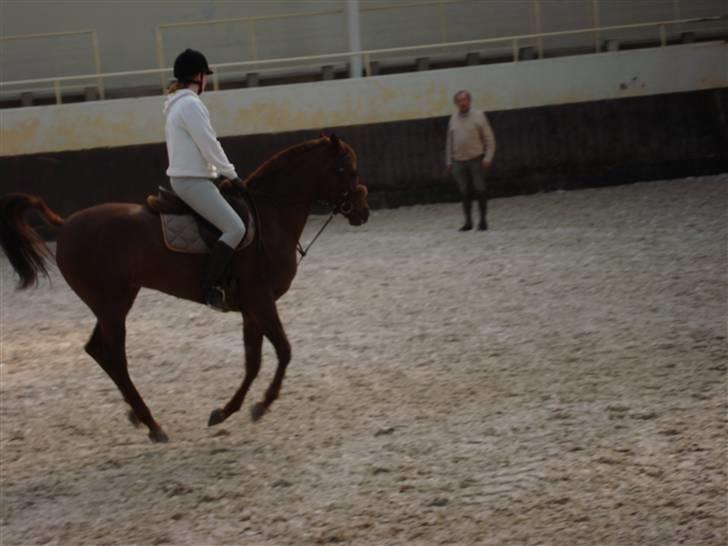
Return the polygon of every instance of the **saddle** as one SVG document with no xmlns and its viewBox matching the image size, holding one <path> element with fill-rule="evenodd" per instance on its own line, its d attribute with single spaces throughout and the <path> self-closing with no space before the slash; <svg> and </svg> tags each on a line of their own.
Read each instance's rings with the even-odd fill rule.
<svg viewBox="0 0 728 546">
<path fill-rule="evenodd" d="M 159 186 L 157 195 L 148 195 L 146 202 L 147 208 L 152 212 L 160 215 L 163 236 L 165 244 L 169 250 L 176 252 L 200 254 L 208 253 L 220 236 L 221 231 L 201 216 L 195 212 L 174 192 Z M 256 230 L 256 223 L 250 206 L 245 197 L 236 192 L 223 181 L 218 186 L 223 196 L 243 221 L 246 227 L 246 232 L 243 239 L 235 251 L 239 251 L 250 245 L 255 238 Z"/>
</svg>

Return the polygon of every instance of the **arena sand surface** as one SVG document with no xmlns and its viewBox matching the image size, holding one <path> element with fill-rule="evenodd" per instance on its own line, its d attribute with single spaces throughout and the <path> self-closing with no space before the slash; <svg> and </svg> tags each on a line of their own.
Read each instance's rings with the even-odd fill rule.
<svg viewBox="0 0 728 546">
<path fill-rule="evenodd" d="M 295 353 L 281 397 L 260 423 L 252 424 L 246 412 L 272 378 L 275 356 L 267 343 L 262 371 L 242 412 L 215 428 L 205 426 L 210 411 L 227 401 L 242 378 L 243 362 L 240 319 L 143 289 L 127 322 L 131 374 L 172 442 L 158 446 L 127 422 L 124 404 L 109 378 L 82 350 L 95 321 L 57 273 L 34 290 L 16 293 L 7 259 L 2 256 L 1 545 L 62 544 L 296 545 L 337 543 L 361 545 L 446 544 L 469 545 L 724 545 L 728 541 L 726 489 L 726 360 L 728 174 L 711 177 L 492 200 L 489 233 L 458 233 L 460 207 L 449 204 L 375 211 L 366 227 L 352 228 L 339 218 L 317 243 L 279 307 Z M 324 220 L 312 217 L 306 239 Z"/>
</svg>

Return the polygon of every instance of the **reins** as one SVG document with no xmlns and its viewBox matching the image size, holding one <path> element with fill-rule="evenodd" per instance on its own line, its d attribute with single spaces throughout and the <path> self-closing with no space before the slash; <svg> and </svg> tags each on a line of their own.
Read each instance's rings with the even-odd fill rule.
<svg viewBox="0 0 728 546">
<path fill-rule="evenodd" d="M 333 207 L 329 216 L 310 242 L 305 248 L 299 239 L 296 243 L 296 249 L 300 257 L 297 263 L 299 265 L 317 240 L 333 219 L 337 213 L 341 213 L 345 216 L 351 212 L 353 207 L 349 197 L 351 191 L 345 191 L 338 199 L 335 203 L 328 202 L 328 205 Z M 287 200 L 285 201 L 278 196 L 267 192 L 249 188 L 247 192 L 255 209 L 254 198 L 268 199 L 278 206 L 297 206 L 299 203 L 292 202 Z M 344 166 L 339 161 L 338 170 L 339 175 L 342 176 L 345 172 Z M 266 251 L 262 242 L 262 231 L 259 229 L 259 243 L 264 253 Z M 307 207 L 311 203 L 305 203 Z M 253 176 L 260 171 L 259 169 Z M 256 217 L 258 216 L 256 210 Z"/>
<path fill-rule="evenodd" d="M 305 249 L 299 240 L 297 243 L 297 250 L 300 255 L 298 262 L 299 266 L 303 259 L 308 253 L 310 249 L 319 237 L 335 216 L 336 212 L 335 210 L 330 213 L 328 218 L 323 225 L 316 234 L 306 247 Z"/>
<path fill-rule="evenodd" d="M 304 249 L 299 240 L 297 243 L 297 250 L 300 254 L 300 258 L 298 262 L 299 265 L 307 254 L 313 245 L 332 220 L 336 214 L 341 212 L 347 215 L 351 210 L 352 206 L 350 201 L 348 201 L 349 193 L 348 191 L 342 195 L 339 203 L 333 206 L 333 208 L 326 221 L 313 238 L 305 249 Z"/>
<path fill-rule="evenodd" d="M 344 203 L 335 206 L 322 226 L 308 244 L 304 247 L 299 239 L 296 244 L 296 249 L 300 257 L 297 263 L 299 265 L 317 240 L 333 219 L 336 214 L 346 208 Z M 252 196 L 266 198 L 281 204 L 281 206 L 290 206 L 292 203 L 282 203 L 278 196 L 264 192 L 252 190 L 247 190 L 251 198 L 250 201 L 253 202 Z M 343 197 L 345 200 L 348 196 L 348 192 Z M 259 229 L 258 233 L 262 236 L 262 233 Z M 256 217 L 258 216 L 256 210 Z"/>
</svg>

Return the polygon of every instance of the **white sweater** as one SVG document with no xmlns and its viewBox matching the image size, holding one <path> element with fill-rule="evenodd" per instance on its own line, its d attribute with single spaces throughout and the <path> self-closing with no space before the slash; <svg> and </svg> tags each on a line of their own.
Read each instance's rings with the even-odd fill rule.
<svg viewBox="0 0 728 546">
<path fill-rule="evenodd" d="M 193 90 L 182 89 L 168 96 L 164 106 L 164 113 L 166 118 L 165 132 L 169 163 L 166 174 L 171 177 L 187 177 L 214 178 L 221 174 L 229 178 L 235 178 L 237 174 L 222 148 L 211 125 L 208 109 Z"/>
</svg>

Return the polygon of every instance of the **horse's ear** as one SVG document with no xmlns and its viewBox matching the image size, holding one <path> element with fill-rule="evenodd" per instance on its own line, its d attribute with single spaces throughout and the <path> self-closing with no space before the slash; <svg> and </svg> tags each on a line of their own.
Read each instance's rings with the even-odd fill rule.
<svg viewBox="0 0 728 546">
<path fill-rule="evenodd" d="M 329 138 L 333 146 L 338 150 L 341 146 L 341 141 L 338 136 L 332 133 Z"/>
</svg>

